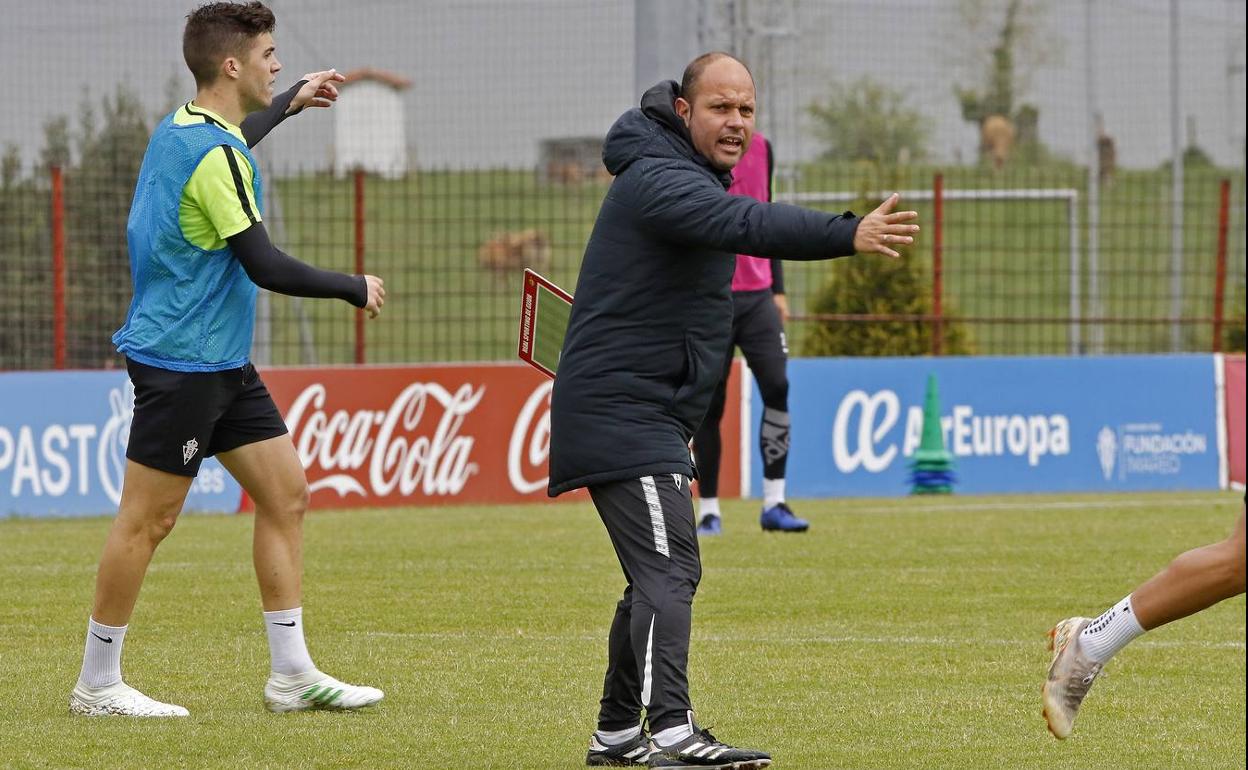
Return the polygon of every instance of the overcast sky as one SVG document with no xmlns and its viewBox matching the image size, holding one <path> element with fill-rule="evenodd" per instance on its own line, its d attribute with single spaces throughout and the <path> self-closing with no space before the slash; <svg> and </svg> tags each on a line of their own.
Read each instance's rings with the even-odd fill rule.
<svg viewBox="0 0 1248 770">
<path fill-rule="evenodd" d="M 274 0 L 282 87 L 307 70 L 369 66 L 395 71 L 415 83 L 405 94 L 408 142 L 416 163 L 423 167 L 532 166 L 541 138 L 603 135 L 618 114 L 636 101 L 634 0 L 290 0 Z M 952 86 L 967 79 L 968 50 L 988 47 L 958 27 L 957 0 L 878 0 L 855 2 L 776 0 L 766 5 L 750 0 L 755 35 L 748 44 L 759 60 L 761 122 L 779 134 L 781 159 L 813 156 L 819 149 L 805 131 L 804 107 L 834 84 L 869 75 L 900 90 L 932 123 L 932 154 L 944 161 L 974 158 L 976 131 L 961 119 Z M 42 143 L 42 125 L 52 114 L 76 114 L 85 92 L 97 99 L 122 82 L 139 94 L 154 114 L 164 104 L 167 82 L 175 78 L 181 100 L 194 94 L 179 51 L 184 14 L 194 4 L 165 0 L 0 0 L 0 61 L 11 91 L 0 114 L 0 143 L 17 143 L 30 162 Z M 1116 141 L 1120 165 L 1143 167 L 1164 163 L 1170 152 L 1169 0 L 1099 0 L 1095 7 L 1092 59 L 1096 64 L 1097 106 Z M 1182 0 L 1180 30 L 1183 125 L 1194 127 L 1197 143 L 1223 165 L 1242 165 L 1244 149 L 1244 5 L 1230 0 Z M 1027 74 L 1021 99 L 1039 106 L 1041 138 L 1055 151 L 1082 162 L 1088 155 L 1088 94 L 1084 1 L 1053 0 L 1039 17 L 1039 65 Z M 264 149 L 278 167 L 325 168 L 332 153 L 332 120 L 312 113 L 283 126 L 283 140 Z M 713 14 L 726 0 L 670 0 L 676 17 L 696 18 L 704 31 L 716 25 Z"/>
</svg>

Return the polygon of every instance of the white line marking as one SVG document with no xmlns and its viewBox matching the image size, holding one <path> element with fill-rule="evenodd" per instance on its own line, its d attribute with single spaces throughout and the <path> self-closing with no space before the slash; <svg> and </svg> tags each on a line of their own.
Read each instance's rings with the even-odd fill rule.
<svg viewBox="0 0 1248 770">
<path fill-rule="evenodd" d="M 1045 647 L 1045 633 L 1039 633 L 1036 637 L 1025 639 L 952 638 L 905 636 L 833 636 L 771 637 L 755 635 L 739 636 L 694 634 L 691 641 L 723 644 L 809 645 L 816 644 L 839 645 L 876 645 L 952 646 L 971 647 L 984 645 L 994 646 Z M 459 640 L 502 640 L 511 639 L 542 642 L 601 642 L 604 635 L 588 634 L 543 634 L 456 632 L 412 632 L 348 631 L 346 635 L 376 638 L 405 638 Z M 1139 639 L 1129 646 L 1165 649 L 1245 649 L 1245 641 L 1180 641 Z"/>
<path fill-rule="evenodd" d="M 1217 497 L 1132 499 L 1060 501 L 970 502 L 965 499 L 950 502 L 944 505 L 899 505 L 849 508 L 850 514 L 874 513 L 955 513 L 975 511 L 1012 510 L 1054 510 L 1077 509 L 1194 507 L 1210 507 L 1226 505 L 1235 499 L 1228 495 L 1222 495 Z M 830 515 L 841 513 L 837 508 L 821 512 Z"/>
</svg>

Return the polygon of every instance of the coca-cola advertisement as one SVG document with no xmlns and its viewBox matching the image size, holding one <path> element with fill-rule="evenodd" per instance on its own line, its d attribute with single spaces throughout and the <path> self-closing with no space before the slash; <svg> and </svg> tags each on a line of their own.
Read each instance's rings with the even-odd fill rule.
<svg viewBox="0 0 1248 770">
<path fill-rule="evenodd" d="M 290 429 L 292 440 L 307 472 L 313 508 L 333 508 L 460 503 L 502 503 L 546 500 L 552 380 L 524 364 L 462 365 L 267 369 L 261 373 Z M 720 485 L 728 491 L 740 487 L 739 453 L 727 449 L 740 446 L 740 398 L 730 398 L 722 425 L 725 450 Z M 739 367 L 734 365 L 729 393 L 740 392 Z M 584 491 L 560 496 L 559 500 L 584 499 Z"/>
</svg>

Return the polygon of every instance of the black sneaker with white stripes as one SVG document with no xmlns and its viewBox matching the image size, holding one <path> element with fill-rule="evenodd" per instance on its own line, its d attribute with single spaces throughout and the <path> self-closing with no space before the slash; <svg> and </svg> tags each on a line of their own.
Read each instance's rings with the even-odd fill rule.
<svg viewBox="0 0 1248 770">
<path fill-rule="evenodd" d="M 586 761 L 586 766 L 610 767 L 646 766 L 649 758 L 653 751 L 649 739 L 643 731 L 634 738 L 619 744 L 608 745 L 603 743 L 598 739 L 596 734 L 592 735 Z"/>
<path fill-rule="evenodd" d="M 709 731 L 695 726 L 693 735 L 670 747 L 662 747 L 653 743 L 655 753 L 651 755 L 647 766 L 654 768 L 664 768 L 668 770 L 677 770 L 684 768 L 691 770 L 760 770 L 771 765 L 771 758 L 767 753 L 756 750 L 733 747 L 718 741 Z"/>
</svg>

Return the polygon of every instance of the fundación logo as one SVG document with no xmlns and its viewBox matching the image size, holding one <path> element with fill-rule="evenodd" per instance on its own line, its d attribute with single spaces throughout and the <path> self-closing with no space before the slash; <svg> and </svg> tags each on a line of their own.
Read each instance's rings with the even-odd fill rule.
<svg viewBox="0 0 1248 770">
<path fill-rule="evenodd" d="M 1107 481 L 1112 479 L 1117 457 L 1118 448 L 1117 433 L 1107 426 L 1103 426 L 1098 434 L 1096 449 L 1104 477 Z"/>
<path fill-rule="evenodd" d="M 1106 481 L 1111 481 L 1116 476 L 1121 481 L 1132 475 L 1170 476 L 1182 473 L 1184 458 L 1207 454 L 1209 450 L 1209 435 L 1188 429 L 1174 432 L 1167 431 L 1161 423 L 1126 423 L 1114 428 L 1105 424 L 1097 434 L 1096 451 Z"/>
</svg>

